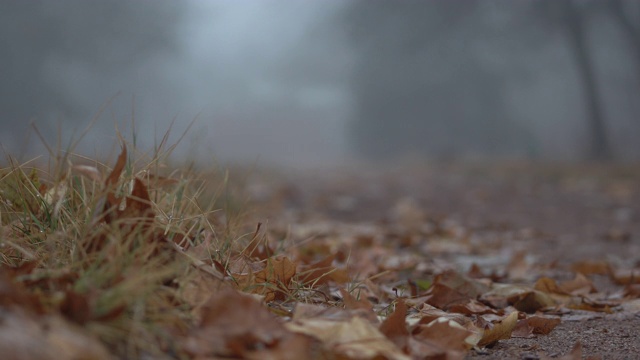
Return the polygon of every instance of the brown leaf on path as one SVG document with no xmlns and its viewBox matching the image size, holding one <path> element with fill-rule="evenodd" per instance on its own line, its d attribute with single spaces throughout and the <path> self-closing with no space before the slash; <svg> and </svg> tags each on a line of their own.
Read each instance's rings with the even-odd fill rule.
<svg viewBox="0 0 640 360">
<path fill-rule="evenodd" d="M 470 300 L 469 296 L 461 293 L 445 285 L 439 283 L 435 283 L 429 290 L 426 301 L 427 304 L 431 305 L 440 309 L 447 310 L 454 305 L 466 303 Z"/>
<path fill-rule="evenodd" d="M 469 315 L 476 314 L 480 315 L 483 314 L 504 314 L 496 310 L 476 300 L 469 300 L 468 302 L 459 304 L 455 304 L 447 309 L 451 312 Z"/>
<path fill-rule="evenodd" d="M 349 277 L 346 271 L 342 269 L 335 268 L 332 264 L 335 258 L 335 255 L 330 255 L 325 258 L 315 263 L 307 265 L 299 265 L 298 278 L 305 285 L 317 286 L 326 284 L 330 281 L 333 281 L 339 284 L 345 283 L 349 281 Z"/>
<path fill-rule="evenodd" d="M 494 343 L 500 340 L 506 339 L 510 338 L 512 332 L 516 326 L 518 318 L 518 312 L 514 311 L 498 323 L 493 324 L 493 327 L 489 329 L 485 329 L 481 339 L 478 343 L 478 346 L 483 347 Z"/>
<path fill-rule="evenodd" d="M 606 275 L 611 272 L 611 267 L 609 263 L 605 261 L 583 260 L 585 261 L 581 261 L 575 262 L 571 265 L 571 270 L 576 273 L 581 273 L 585 275 L 593 275 L 591 274 Z"/>
<path fill-rule="evenodd" d="M 536 335 L 546 335 L 550 333 L 555 327 L 561 323 L 560 318 L 540 316 L 532 316 L 525 319 L 519 320 L 513 332 L 512 337 L 522 337 L 526 338 L 529 337 L 533 337 Z"/>
<path fill-rule="evenodd" d="M 623 285 L 636 284 L 640 284 L 640 268 L 636 268 L 629 269 L 616 269 L 611 272 L 611 278 L 616 284 Z"/>
<path fill-rule="evenodd" d="M 293 332 L 308 335 L 320 340 L 326 350 L 331 353 L 335 354 L 337 359 L 369 359 L 410 360 L 409 356 L 405 355 L 395 344 L 388 339 L 372 324 L 368 320 L 355 316 L 346 321 L 336 321 L 319 318 L 297 320 L 285 324 L 286 328 Z"/>
<path fill-rule="evenodd" d="M 373 312 L 373 305 L 366 299 L 357 299 L 354 297 L 347 291 L 343 288 L 340 288 L 339 290 L 343 300 L 346 309 L 354 310 L 356 309 L 360 309 Z"/>
<path fill-rule="evenodd" d="M 410 334 L 407 328 L 406 319 L 407 311 L 407 307 L 403 299 L 399 299 L 397 300 L 394 312 L 383 321 L 379 328 L 380 332 L 383 334 L 397 346 L 401 349 L 406 349 L 408 338 Z"/>
<path fill-rule="evenodd" d="M 446 312 L 439 309 L 430 305 L 426 303 L 422 305 L 418 314 L 420 317 L 419 324 L 423 325 L 431 323 L 439 318 L 443 318 L 454 321 L 461 325 L 465 326 L 466 324 L 470 323 L 470 318 L 462 314 L 456 313 Z"/>
<path fill-rule="evenodd" d="M 591 293 L 596 293 L 597 291 L 593 282 L 581 273 L 577 273 L 574 279 L 560 283 L 559 288 L 564 291 L 573 295 L 587 295 Z"/>
<path fill-rule="evenodd" d="M 534 313 L 539 310 L 548 307 L 556 305 L 556 301 L 548 294 L 541 291 L 534 290 L 518 294 L 507 299 L 509 304 L 519 311 L 530 313 Z"/>
<path fill-rule="evenodd" d="M 536 336 L 533 333 L 533 329 L 528 323 L 525 318 L 522 320 L 518 321 L 515 327 L 512 332 L 511 337 L 514 338 L 532 338 Z"/>
<path fill-rule="evenodd" d="M 534 289 L 550 294 L 571 295 L 569 293 L 558 286 L 555 280 L 547 277 L 542 277 L 535 282 Z"/>
<path fill-rule="evenodd" d="M 448 270 L 435 276 L 433 283 L 444 285 L 472 299 L 476 299 L 481 295 L 490 290 L 489 286 L 479 281 L 467 277 L 453 270 Z"/>
<path fill-rule="evenodd" d="M 640 298 L 640 284 L 630 284 L 625 287 L 624 292 L 624 296 L 627 298 L 636 298 L 634 299 Z"/>
<path fill-rule="evenodd" d="M 534 334 L 546 335 L 550 333 L 555 327 L 561 323 L 561 318 L 556 318 L 540 316 L 532 316 L 525 319 L 530 327 L 533 329 Z"/>
<path fill-rule="evenodd" d="M 421 325 L 415 328 L 412 332 L 412 337 L 409 342 L 408 347 L 412 355 L 427 359 L 438 358 L 450 359 L 454 358 L 463 358 L 465 353 L 474 345 L 467 341 L 474 337 L 474 333 L 464 328 L 456 322 L 442 318 L 440 318 L 427 325 Z"/>
<path fill-rule="evenodd" d="M 286 298 L 288 292 L 288 287 L 296 273 L 296 264 L 284 256 L 276 256 L 265 261 L 262 269 L 258 271 L 238 274 L 239 273 L 230 273 L 237 282 L 239 288 L 245 291 L 265 296 L 265 301 L 282 300 Z"/>
<path fill-rule="evenodd" d="M 242 294 L 232 289 L 224 288 L 215 293 L 203 309 L 202 318 L 198 326 L 191 331 L 184 343 L 185 350 L 193 356 L 217 356 L 246 357 L 253 352 L 259 349 L 263 351 L 281 351 L 277 348 L 289 342 L 294 335 L 290 332 L 261 304 L 250 296 Z M 300 358 L 306 358 L 306 354 L 294 354 Z M 298 351 L 305 351 L 304 347 Z"/>
</svg>

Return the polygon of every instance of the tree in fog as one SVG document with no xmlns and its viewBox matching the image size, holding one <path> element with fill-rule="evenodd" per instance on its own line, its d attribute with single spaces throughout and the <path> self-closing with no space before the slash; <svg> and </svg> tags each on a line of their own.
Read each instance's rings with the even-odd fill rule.
<svg viewBox="0 0 640 360">
<path fill-rule="evenodd" d="M 5 145 L 23 140 L 29 122 L 35 120 L 44 133 L 49 133 L 57 120 L 64 120 L 66 125 L 87 121 L 99 108 L 100 103 L 105 102 L 119 90 L 125 81 L 135 81 L 144 67 L 154 66 L 157 59 L 176 51 L 175 26 L 179 23 L 182 10 L 182 4 L 165 1 L 126 1 L 110 0 L 94 1 L 74 0 L 56 1 L 38 0 L 22 1 L 0 0 L 0 45 L 2 52 L 0 59 L 2 78 L 0 85 L 0 112 L 4 135 L 1 140 Z"/>
<path fill-rule="evenodd" d="M 505 155 L 517 150 L 523 141 L 532 142 L 523 127 L 510 121 L 504 102 L 503 75 L 484 65 L 477 57 L 478 46 L 474 46 L 474 41 L 485 34 L 484 19 L 477 2 L 433 1 L 364 1 L 354 2 L 347 16 L 347 34 L 356 52 L 352 82 L 355 99 L 355 118 L 352 124 L 353 137 L 358 151 L 369 156 L 397 155 L 401 153 L 420 153 L 435 156 L 453 156 L 459 154 Z M 526 152 L 534 146 L 525 147 Z"/>
<path fill-rule="evenodd" d="M 345 21 L 346 35 L 354 49 L 355 57 L 352 86 L 355 99 L 352 126 L 354 143 L 361 154 L 374 155 L 415 152 L 431 155 L 465 155 L 471 153 L 491 155 L 524 155 L 563 156 L 558 152 L 590 159 L 628 158 L 640 156 L 640 146 L 628 135 L 640 128 L 635 120 L 640 112 L 634 97 L 640 94 L 640 6 L 635 1 L 555 0 L 458 2 L 454 1 L 363 1 L 352 2 Z M 628 75 L 636 76 L 631 82 Z"/>
</svg>

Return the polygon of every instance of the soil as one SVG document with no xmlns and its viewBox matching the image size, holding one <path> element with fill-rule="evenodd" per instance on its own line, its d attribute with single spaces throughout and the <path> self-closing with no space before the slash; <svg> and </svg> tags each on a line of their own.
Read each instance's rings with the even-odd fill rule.
<svg viewBox="0 0 640 360">
<path fill-rule="evenodd" d="M 258 182 L 249 187 L 253 198 L 265 201 L 263 216 L 270 220 L 294 224 L 321 220 L 336 224 L 359 224 L 384 223 L 404 208 L 424 213 L 428 219 L 437 219 L 439 224 L 454 224 L 467 232 L 473 241 L 486 242 L 488 250 L 480 254 L 458 253 L 454 252 L 438 254 L 438 258 L 424 261 L 447 261 L 464 270 L 474 263 L 496 272 L 504 272 L 515 254 L 523 254 L 528 261 L 537 264 L 538 273 L 528 274 L 531 282 L 542 275 L 563 281 L 572 276 L 571 265 L 581 261 L 605 261 L 610 264 L 637 268 L 640 263 L 640 167 L 604 165 L 523 164 L 513 163 L 500 165 L 456 164 L 405 165 L 382 169 L 373 167 L 366 169 L 321 170 L 291 174 L 285 177 Z M 558 357 L 568 353 L 578 341 L 582 343 L 582 357 L 609 359 L 640 359 L 640 312 L 636 306 L 625 311 L 616 311 L 611 314 L 575 311 L 562 317 L 562 323 L 549 334 L 528 338 L 514 338 L 500 341 L 494 347 L 469 352 L 468 359 L 538 359 L 546 356 Z M 600 293 L 613 294 L 622 290 L 606 276 L 590 275 Z"/>
</svg>

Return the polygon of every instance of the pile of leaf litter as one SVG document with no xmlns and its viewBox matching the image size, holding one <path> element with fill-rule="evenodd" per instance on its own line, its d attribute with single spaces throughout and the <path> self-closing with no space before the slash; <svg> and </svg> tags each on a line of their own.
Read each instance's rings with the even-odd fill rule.
<svg viewBox="0 0 640 360">
<path fill-rule="evenodd" d="M 12 359 L 143 358 L 204 359 L 235 358 L 260 359 L 454 359 L 489 355 L 491 349 L 508 340 L 547 337 L 564 321 L 614 315 L 635 316 L 640 308 L 637 264 L 628 266 L 599 259 L 574 263 L 563 273 L 553 264 L 531 262 L 519 244 L 534 236 L 526 231 L 515 233 L 489 227 L 470 229 L 448 216 L 430 216 L 411 197 L 385 202 L 382 219 L 371 215 L 377 211 L 367 195 L 389 192 L 390 185 L 358 180 L 352 193 L 344 182 L 329 190 L 299 183 L 259 181 L 237 184 L 226 176 L 165 169 L 159 156 L 144 164 L 130 156 L 125 145 L 113 166 L 67 158 L 44 176 L 24 165 L 14 165 L 0 172 L 1 225 L 0 252 L 0 354 Z M 581 359 L 582 345 L 578 341 L 566 347 L 566 359 Z M 610 291 L 599 291 L 593 277 L 605 277 L 617 285 Z M 244 187 L 248 202 L 232 188 Z M 555 354 L 541 352 L 535 359 Z"/>
</svg>

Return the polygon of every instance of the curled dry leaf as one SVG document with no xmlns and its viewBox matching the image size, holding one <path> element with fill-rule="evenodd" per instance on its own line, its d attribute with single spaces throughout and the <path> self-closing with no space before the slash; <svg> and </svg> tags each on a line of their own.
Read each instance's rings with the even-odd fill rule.
<svg viewBox="0 0 640 360">
<path fill-rule="evenodd" d="M 483 347 L 494 343 L 500 340 L 511 338 L 511 334 L 515 327 L 517 323 L 518 317 L 518 312 L 514 311 L 506 317 L 501 321 L 497 323 L 493 324 L 493 327 L 489 329 L 485 329 L 481 338 L 477 345 Z"/>
</svg>

